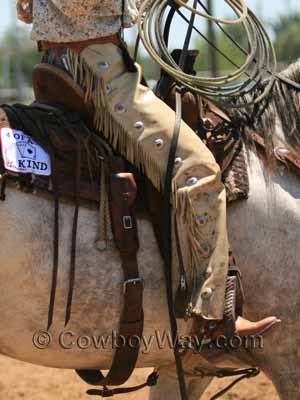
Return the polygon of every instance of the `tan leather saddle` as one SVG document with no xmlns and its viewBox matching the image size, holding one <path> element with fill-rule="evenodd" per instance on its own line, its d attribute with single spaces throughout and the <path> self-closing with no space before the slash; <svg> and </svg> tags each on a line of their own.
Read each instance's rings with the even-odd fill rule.
<svg viewBox="0 0 300 400">
<path fill-rule="evenodd" d="M 32 73 L 32 83 L 35 98 L 37 102 L 47 105 L 52 105 L 67 112 L 72 112 L 85 122 L 86 125 L 90 125 L 93 113 L 93 104 L 86 104 L 84 91 L 80 87 L 68 73 L 58 67 L 45 63 L 36 64 Z M 63 172 L 59 175 L 59 188 L 61 195 L 67 197 L 74 197 L 74 160 L 67 156 L 75 151 L 76 143 L 70 140 L 69 136 L 64 135 L 60 128 L 57 131 L 53 132 L 49 138 L 53 143 L 56 150 L 64 155 L 65 161 L 61 157 L 56 167 Z M 83 167 L 85 173 L 81 173 L 81 181 L 79 191 L 80 199 L 95 202 L 99 202 L 99 182 L 91 181 L 88 171 Z M 94 176 L 98 176 L 100 172 L 93 168 Z M 82 163 L 82 165 L 87 165 L 87 163 Z"/>
<path fill-rule="evenodd" d="M 49 104 L 57 105 L 67 110 L 78 114 L 87 122 L 92 118 L 93 108 L 92 104 L 87 104 L 85 100 L 85 95 L 83 91 L 70 75 L 61 69 L 52 65 L 45 63 L 40 63 L 35 66 L 32 73 L 32 81 L 35 98 L 39 102 Z"/>
</svg>

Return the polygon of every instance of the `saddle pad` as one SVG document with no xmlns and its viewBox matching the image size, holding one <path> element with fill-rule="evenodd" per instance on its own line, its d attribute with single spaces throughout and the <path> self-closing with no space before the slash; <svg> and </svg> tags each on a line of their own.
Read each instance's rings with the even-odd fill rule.
<svg viewBox="0 0 300 400">
<path fill-rule="evenodd" d="M 51 161 L 47 152 L 37 143 L 33 140 L 31 136 L 26 135 L 22 131 L 13 129 L 9 127 L 2 127 L 0 132 L 1 142 L 1 150 L 5 169 L 17 173 L 41 175 L 42 176 L 51 176 Z"/>
<path fill-rule="evenodd" d="M 75 197 L 83 204 L 89 202 L 88 206 L 98 207 L 100 194 L 100 181 L 102 160 L 106 157 L 100 137 L 93 140 L 96 135 L 91 131 L 73 114 L 61 112 L 53 107 L 46 108 L 42 105 L 34 104 L 30 106 L 22 105 L 3 105 L 0 109 L 0 138 L 2 142 L 0 156 L 0 173 L 5 175 L 11 181 L 17 182 L 22 190 L 43 194 L 43 196 L 58 194 L 60 198 L 74 202 Z"/>
</svg>

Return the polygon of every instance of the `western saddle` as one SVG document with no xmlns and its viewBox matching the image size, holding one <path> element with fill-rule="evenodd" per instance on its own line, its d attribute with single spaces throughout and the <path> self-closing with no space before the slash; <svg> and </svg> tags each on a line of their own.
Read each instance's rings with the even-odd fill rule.
<svg viewBox="0 0 300 400">
<path fill-rule="evenodd" d="M 53 274 L 49 305 L 48 328 L 52 325 L 58 265 L 58 206 L 60 198 L 72 198 L 75 204 L 71 257 L 72 262 L 71 269 L 68 300 L 66 308 L 66 324 L 70 320 L 75 276 L 76 238 L 79 205 L 87 203 L 100 204 L 99 194 L 104 192 L 99 183 L 107 185 L 109 197 L 109 214 L 115 244 L 119 252 L 124 276 L 123 289 L 124 303 L 119 326 L 120 339 L 126 338 L 128 344 L 131 337 L 142 337 L 144 321 L 143 306 L 143 280 L 139 274 L 137 255 L 139 245 L 135 212 L 135 205 L 137 193 L 137 186 L 135 178 L 129 167 L 122 158 L 116 156 L 108 145 L 90 128 L 93 112 L 92 104 L 86 104 L 84 93 L 68 74 L 55 66 L 44 64 L 37 64 L 33 71 L 33 87 L 36 101 L 31 106 L 17 105 L 11 106 L 3 105 L 0 114 L 0 128 L 9 126 L 27 133 L 50 153 L 52 164 L 52 177 L 35 176 L 33 184 L 29 176 L 17 176 L 5 170 L 2 159 L 0 165 L 5 178 L 1 183 L 1 199 L 5 200 L 5 184 L 8 178 L 17 181 L 26 191 L 31 190 L 46 195 L 54 196 L 55 204 Z M 139 344 L 133 347 L 127 344 L 118 347 L 115 352 L 111 368 L 106 377 L 98 370 L 77 370 L 77 374 L 86 382 L 92 385 L 103 386 L 102 390 L 91 393 L 107 397 L 140 389 L 145 386 L 154 386 L 158 378 L 157 372 L 150 374 L 145 384 L 130 388 L 121 388 L 109 389 L 108 386 L 118 386 L 126 382 L 134 370 L 139 352 Z M 149 209 L 150 216 L 156 214 L 161 207 L 152 201 L 161 202 L 160 195 L 146 179 L 143 186 L 151 198 Z M 153 226 L 159 241 L 161 240 L 159 216 Z M 104 180 L 100 180 L 104 172 Z"/>
<path fill-rule="evenodd" d="M 85 122 L 90 122 L 92 118 L 93 107 L 92 104 L 86 104 L 85 97 L 83 90 L 74 81 L 74 79 L 61 69 L 49 64 L 41 63 L 35 66 L 32 73 L 32 82 L 35 98 L 38 102 L 43 103 L 57 105 L 68 111 L 79 114 Z"/>
</svg>

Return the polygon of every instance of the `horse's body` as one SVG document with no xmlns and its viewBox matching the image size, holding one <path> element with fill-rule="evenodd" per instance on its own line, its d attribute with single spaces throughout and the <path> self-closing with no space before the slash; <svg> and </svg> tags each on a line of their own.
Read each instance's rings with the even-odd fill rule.
<svg viewBox="0 0 300 400">
<path fill-rule="evenodd" d="M 96 211 L 81 208 L 78 233 L 76 281 L 71 322 L 64 328 L 64 321 L 68 284 L 73 206 L 61 204 L 60 215 L 60 263 L 53 325 L 51 329 L 52 343 L 48 349 L 38 349 L 33 343 L 34 332 L 46 329 L 52 269 L 53 244 L 53 202 L 8 188 L 6 201 L 0 204 L 1 245 L 0 256 L 2 287 L 0 301 L 1 329 L 0 338 L 1 353 L 32 363 L 61 368 L 109 368 L 112 357 L 111 344 L 97 350 L 99 336 L 107 337 L 113 331 L 117 332 L 122 303 L 122 274 L 117 250 L 99 252 L 95 246 L 98 220 Z M 269 187 L 266 182 L 263 169 L 256 156 L 252 155 L 250 174 L 250 199 L 229 207 L 229 230 L 231 242 L 243 275 L 246 295 L 246 316 L 255 319 L 274 314 L 283 320 L 281 326 L 275 328 L 264 338 L 264 348 L 251 352 L 238 351 L 231 356 L 236 364 L 241 360 L 260 366 L 272 380 L 283 399 L 298 399 L 300 391 L 300 375 L 298 347 L 300 288 L 298 232 L 300 225 L 299 205 L 300 191 L 299 180 L 292 174 L 286 171 L 274 176 Z M 145 312 L 145 336 L 154 342 L 139 356 L 138 367 L 161 366 L 161 376 L 158 386 L 152 390 L 152 399 L 179 398 L 176 382 L 176 375 L 168 365 L 173 363 L 173 355 L 167 341 L 159 348 L 155 335 L 161 335 L 169 331 L 162 263 L 150 222 L 145 219 L 139 219 L 140 248 L 139 261 L 141 273 L 145 280 L 144 308 Z M 188 379 L 191 398 L 198 399 L 208 381 L 191 375 Z M 230 366 L 227 355 L 219 352 L 210 356 L 212 363 L 222 358 L 223 365 Z M 189 365 L 202 365 L 203 361 L 201 355 L 193 355 Z M 84 338 L 76 344 L 77 338 L 88 334 L 90 343 Z M 61 339 L 59 344 L 60 332 L 67 332 Z M 188 328 L 181 325 L 182 334 Z"/>
<path fill-rule="evenodd" d="M 51 367 L 70 368 L 110 368 L 113 352 L 112 346 L 113 332 L 117 333 L 122 304 L 122 270 L 117 250 L 100 252 L 95 245 L 98 234 L 98 213 L 81 207 L 78 228 L 76 274 L 71 319 L 68 325 L 64 326 L 68 290 L 73 213 L 73 205 L 60 204 L 60 241 L 59 270 L 53 323 L 50 330 L 52 342 L 47 348 L 44 343 L 48 338 L 43 334 L 39 341 L 34 333 L 46 330 L 52 274 L 54 209 L 53 202 L 7 187 L 7 200 L 0 204 L 1 245 L 0 250 L 0 281 L 3 285 L 0 298 L 1 329 L 0 334 L 0 353 L 26 361 Z M 300 196 L 300 182 L 296 176 L 285 170 L 277 171 L 271 178 L 266 175 L 262 165 L 254 154 L 250 153 L 250 192 L 249 199 L 229 207 L 229 236 L 238 264 L 242 271 L 246 297 L 246 316 L 255 320 L 270 315 L 275 315 L 282 320 L 281 325 L 273 328 L 265 338 L 263 349 L 230 353 L 218 351 L 207 354 L 195 354 L 185 358 L 190 400 L 199 399 L 210 378 L 203 379 L 196 374 L 194 367 L 205 365 L 207 356 L 212 365 L 237 366 L 241 363 L 260 366 L 273 381 L 282 399 L 295 400 L 299 398 L 300 388 L 300 357 L 298 349 L 300 302 L 300 285 L 298 232 L 300 228 L 299 200 Z M 139 367 L 160 366 L 161 374 L 158 385 L 151 390 L 151 399 L 180 399 L 172 351 L 169 341 L 169 326 L 162 261 L 150 222 L 140 217 L 138 225 L 140 241 L 139 260 L 140 275 L 145 279 L 144 302 L 145 320 L 144 337 L 138 362 Z M 180 334 L 189 333 L 190 325 L 180 321 Z M 99 343 L 101 335 L 105 343 Z"/>
<path fill-rule="evenodd" d="M 0 223 L 3 228 L 0 253 L 1 279 L 4 285 L 0 303 L 0 314 L 2 318 L 2 325 L 0 337 L 0 348 L 2 353 L 23 360 L 42 365 L 63 368 L 88 368 L 97 367 L 106 368 L 110 366 L 112 353 L 111 344 L 107 345 L 105 350 L 96 349 L 97 343 L 91 345 L 85 350 L 74 344 L 73 349 L 63 349 L 83 335 L 89 335 L 92 340 L 98 340 L 100 336 L 111 337 L 113 331 L 117 332 L 122 305 L 122 270 L 117 250 L 100 252 L 95 245 L 98 233 L 98 215 L 96 211 L 82 208 L 79 217 L 77 247 L 76 278 L 71 320 L 67 327 L 64 327 L 65 313 L 69 279 L 70 252 L 73 209 L 71 205 L 62 204 L 60 208 L 60 239 L 59 270 L 53 324 L 50 330 L 54 343 L 47 349 L 40 350 L 33 344 L 33 336 L 36 331 L 46 330 L 52 273 L 53 243 L 53 202 L 8 188 L 6 201 L 0 204 Z M 162 262 L 150 222 L 140 219 L 138 228 L 141 244 L 139 254 L 140 271 L 145 281 L 144 299 L 145 321 L 144 335 L 149 338 L 157 330 L 162 334 L 169 331 Z M 154 344 L 150 351 L 145 350 L 139 361 L 139 366 L 149 366 L 163 364 L 172 362 L 172 352 L 166 347 L 161 351 Z M 59 344 L 59 336 L 62 331 L 69 332 L 61 340 L 65 343 Z"/>
<path fill-rule="evenodd" d="M 254 363 L 260 366 L 272 380 L 283 399 L 298 399 L 300 392 L 300 357 L 298 346 L 300 326 L 299 317 L 300 294 L 298 289 L 300 284 L 300 276 L 299 272 L 300 262 L 298 246 L 300 225 L 300 182 L 298 177 L 288 171 L 282 166 L 271 180 L 270 185 L 266 184 L 263 167 L 256 162 L 250 162 L 253 168 L 250 186 L 250 193 L 249 200 L 231 208 L 229 215 L 229 225 L 231 242 L 242 269 L 247 297 L 246 301 L 247 315 L 251 318 L 258 318 L 264 315 L 275 315 L 283 321 L 265 340 L 263 350 L 253 352 Z"/>
<path fill-rule="evenodd" d="M 264 169 L 256 157 L 252 154 L 250 173 L 250 192 L 249 199 L 229 207 L 229 229 L 230 241 L 242 272 L 246 298 L 245 315 L 254 321 L 267 315 L 275 315 L 283 321 L 264 336 L 263 348 L 251 351 L 213 352 L 209 355 L 209 360 L 219 366 L 238 367 L 245 365 L 257 365 L 267 374 L 274 384 L 281 398 L 285 400 L 294 400 L 299 399 L 300 389 L 300 356 L 298 348 L 300 324 L 299 320 L 300 310 L 300 294 L 298 289 L 300 284 L 299 263 L 299 242 L 300 219 L 299 211 L 300 199 L 300 183 L 297 177 L 282 167 L 268 184 L 264 175 Z M 189 379 L 191 400 L 199 399 L 201 394 L 211 379 L 196 379 L 190 375 Z M 166 375 L 161 389 L 169 393 L 174 384 L 174 375 L 167 369 L 163 369 Z M 197 363 L 197 355 L 193 355 L 190 361 L 190 367 L 201 366 L 201 362 Z M 153 393 L 152 399 L 159 399 L 164 397 Z M 254 379 L 251 383 L 256 384 Z"/>
</svg>

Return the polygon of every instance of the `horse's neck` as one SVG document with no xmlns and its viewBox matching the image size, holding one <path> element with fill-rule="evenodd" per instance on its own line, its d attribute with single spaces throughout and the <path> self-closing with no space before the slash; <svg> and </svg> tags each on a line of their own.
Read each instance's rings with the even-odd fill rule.
<svg viewBox="0 0 300 400">
<path fill-rule="evenodd" d="M 280 312 L 282 299 L 278 292 L 286 290 L 294 286 L 296 281 L 300 285 L 300 274 L 294 274 L 295 266 L 299 264 L 300 254 L 298 243 L 299 239 L 300 219 L 299 207 L 300 203 L 300 179 L 283 167 L 271 178 L 266 178 L 266 174 L 261 163 L 255 155 L 251 152 L 249 160 L 250 191 L 248 200 L 230 206 L 228 212 L 228 225 L 230 242 L 242 272 L 246 295 L 247 312 L 255 318 Z"/>
</svg>

